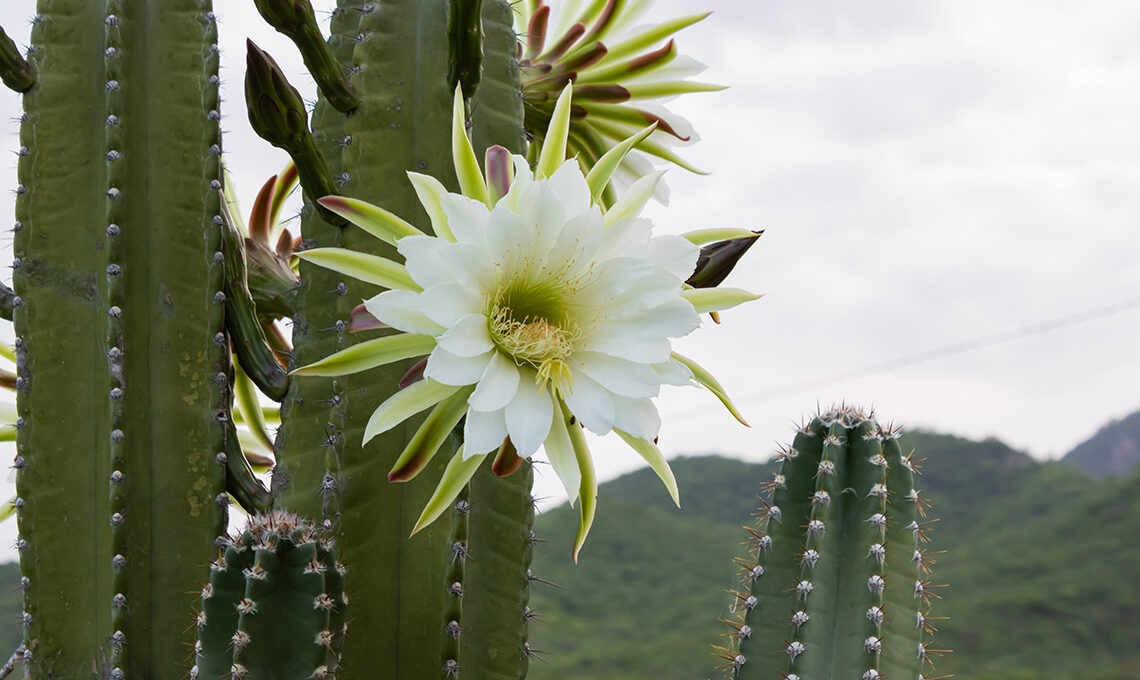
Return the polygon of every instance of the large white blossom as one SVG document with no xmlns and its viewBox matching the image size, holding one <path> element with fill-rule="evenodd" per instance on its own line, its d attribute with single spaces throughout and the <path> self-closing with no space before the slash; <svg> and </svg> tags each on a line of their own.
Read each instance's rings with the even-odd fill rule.
<svg viewBox="0 0 1140 680">
<path fill-rule="evenodd" d="M 757 296 L 735 289 L 689 289 L 684 282 L 693 273 L 701 242 L 753 233 L 741 230 L 709 230 L 684 237 L 652 234 L 652 222 L 638 215 L 661 177 L 657 172 L 639 180 L 606 211 L 600 199 L 613 171 L 637 139 L 626 140 L 585 176 L 576 160 L 565 160 L 571 89 L 566 87 L 554 112 L 541 157 L 532 171 L 526 159 L 492 146 L 481 171 L 464 129 L 465 112 L 458 91 L 455 99 L 453 154 L 462 194 L 449 192 L 435 178 L 408 173 L 432 224 L 434 236 L 373 205 L 340 197 L 323 199 L 321 204 L 396 246 L 404 264 L 333 247 L 300 252 L 301 258 L 389 288 L 363 303 L 372 317 L 401 332 L 361 343 L 295 372 L 302 375 L 340 375 L 426 354 L 423 379 L 408 385 L 378 406 L 364 432 L 365 441 L 428 409 L 433 409 L 393 468 L 389 478 L 402 482 L 414 476 L 440 447 L 444 436 L 463 419 L 463 446 L 449 465 L 417 529 L 438 518 L 488 454 L 530 456 L 541 448 L 572 499 L 581 498 L 582 521 L 575 556 L 593 517 L 597 483 L 581 427 L 600 435 L 614 432 L 649 462 L 677 501 L 676 482 L 655 442 L 661 424 L 654 400 L 663 385 L 685 385 L 694 380 L 709 387 L 735 412 L 718 384 L 695 363 L 672 352 L 671 339 L 689 334 L 700 325 L 699 314 L 728 308 Z"/>
</svg>

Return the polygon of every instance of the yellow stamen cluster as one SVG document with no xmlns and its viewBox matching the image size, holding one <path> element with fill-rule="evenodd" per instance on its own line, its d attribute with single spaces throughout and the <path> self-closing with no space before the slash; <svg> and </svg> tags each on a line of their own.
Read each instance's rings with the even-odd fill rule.
<svg viewBox="0 0 1140 680">
<path fill-rule="evenodd" d="M 518 320 L 510 307 L 496 305 L 490 313 L 490 334 L 496 346 L 520 364 L 529 364 L 537 369 L 538 381 L 544 388 L 548 381 L 556 389 L 567 394 L 573 386 L 569 366 L 563 361 L 573 352 L 575 340 L 578 334 L 571 324 L 560 325 L 543 318 L 526 317 Z"/>
</svg>

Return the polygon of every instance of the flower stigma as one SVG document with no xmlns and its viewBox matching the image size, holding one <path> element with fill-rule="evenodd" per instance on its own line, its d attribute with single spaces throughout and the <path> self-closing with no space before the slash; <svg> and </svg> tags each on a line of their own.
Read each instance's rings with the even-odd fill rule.
<svg viewBox="0 0 1140 680">
<path fill-rule="evenodd" d="M 565 359 L 573 353 L 575 342 L 581 335 L 579 328 L 565 309 L 566 285 L 559 282 L 548 279 L 540 283 L 513 282 L 504 286 L 494 295 L 487 315 L 492 342 L 518 365 L 528 365 L 536 369 L 536 382 L 544 392 L 548 383 L 553 390 L 562 394 L 571 394 L 574 380 Z"/>
</svg>

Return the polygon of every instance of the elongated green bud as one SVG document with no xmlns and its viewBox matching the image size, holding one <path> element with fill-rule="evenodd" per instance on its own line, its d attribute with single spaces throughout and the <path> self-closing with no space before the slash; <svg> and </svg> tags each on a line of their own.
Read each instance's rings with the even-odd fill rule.
<svg viewBox="0 0 1140 680">
<path fill-rule="evenodd" d="M 262 17 L 279 32 L 289 37 L 298 47 L 307 68 L 330 105 L 341 112 L 348 113 L 359 107 L 361 101 L 349 82 L 343 69 L 320 32 L 311 3 L 307 0 L 255 0 L 255 4 Z"/>
<path fill-rule="evenodd" d="M 718 286 L 733 270 L 743 256 L 764 232 L 756 231 L 753 236 L 726 240 L 710 244 L 702 248 L 693 273 L 685 283 L 695 288 L 706 288 Z"/>
<path fill-rule="evenodd" d="M 34 67 L 23 58 L 15 44 L 0 26 L 0 78 L 6 86 L 17 92 L 26 92 L 32 88 L 36 81 L 36 72 Z"/>
<path fill-rule="evenodd" d="M 934 588 L 928 580 L 932 560 L 926 546 L 926 502 L 913 487 L 916 465 L 899 447 L 897 430 L 882 427 L 857 409 L 843 408 L 824 413 L 801 428 L 792 445 L 779 452 L 782 465 L 766 488 L 755 526 L 747 527 L 752 537 L 748 554 L 740 559 L 741 581 L 731 619 L 733 646 L 719 648 L 725 669 L 733 680 L 845 678 L 875 680 L 886 678 L 923 678 L 934 650 L 930 648 L 929 611 Z"/>
<path fill-rule="evenodd" d="M 243 369 L 260 390 L 272 399 L 279 401 L 283 400 L 288 384 L 288 376 L 284 368 L 277 360 L 268 343 L 257 315 L 253 300 L 247 286 L 245 254 L 241 248 L 242 240 L 228 213 L 224 213 L 223 251 L 225 266 L 224 300 L 226 308 L 226 326 L 233 342 L 234 350 Z"/>
<path fill-rule="evenodd" d="M 247 39 L 247 68 L 245 86 L 248 115 L 254 131 L 271 144 L 288 152 L 296 166 L 302 187 L 310 199 L 314 201 L 325 196 L 338 194 L 331 172 L 309 129 L 305 105 L 298 91 L 290 85 L 283 72 L 269 54 Z M 332 224 L 341 225 L 348 224 L 342 217 L 317 206 L 325 220 Z"/>
</svg>

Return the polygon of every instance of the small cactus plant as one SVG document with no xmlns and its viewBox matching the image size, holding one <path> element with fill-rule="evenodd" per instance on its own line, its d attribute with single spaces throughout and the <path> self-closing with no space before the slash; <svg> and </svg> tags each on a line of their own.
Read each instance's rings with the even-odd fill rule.
<svg viewBox="0 0 1140 680">
<path fill-rule="evenodd" d="M 729 676 L 735 680 L 778 678 L 793 680 L 861 679 L 926 680 L 930 657 L 930 603 L 935 596 L 929 578 L 932 559 L 924 547 L 927 537 L 926 502 L 914 487 L 915 460 L 900 449 L 897 429 L 881 426 L 870 416 L 854 408 L 837 408 L 823 413 L 801 428 L 791 446 L 780 450 L 781 467 L 767 486 L 754 526 L 749 526 L 748 554 L 739 560 L 742 576 L 729 619 L 731 645 L 718 648 Z"/>
<path fill-rule="evenodd" d="M 202 589 L 201 608 L 197 620 L 199 638 L 195 646 L 195 663 L 190 672 L 191 679 L 231 677 L 237 680 L 321 680 L 334 677 L 347 624 L 344 617 L 347 598 L 343 590 L 345 567 L 336 560 L 332 542 L 323 536 L 312 522 L 281 510 L 255 516 L 242 532 L 219 540 L 221 554 L 211 565 L 210 581 Z"/>
</svg>

